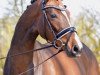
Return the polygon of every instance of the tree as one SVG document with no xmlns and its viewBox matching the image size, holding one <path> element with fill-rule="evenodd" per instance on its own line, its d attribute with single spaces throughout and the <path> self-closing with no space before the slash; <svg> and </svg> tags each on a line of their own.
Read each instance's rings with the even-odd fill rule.
<svg viewBox="0 0 100 75">
<path fill-rule="evenodd" d="M 8 7 L 6 7 L 7 12 L 8 10 L 7 14 L 11 16 L 19 17 L 23 12 L 25 8 L 26 2 L 25 4 L 25 0 L 8 0 Z"/>
<path fill-rule="evenodd" d="M 6 8 L 5 7 L 6 13 L 2 16 L 4 17 L 0 18 L 0 57 L 6 56 L 8 51 L 10 47 L 10 43 L 13 35 L 15 26 L 20 16 L 23 12 L 25 8 L 24 9 L 26 2 L 25 4 L 25 0 L 7 0 L 8 2 L 8 4 Z M 6 60 L 0 60 L 0 75 L 2 75 L 1 72 L 2 70 L 3 72 L 2 68 L 3 70 L 4 61 Z"/>
<path fill-rule="evenodd" d="M 99 21 L 100 17 L 98 17 L 100 14 L 96 11 L 91 10 L 87 9 L 85 9 L 81 12 L 83 13 L 80 13 L 80 14 L 76 20 L 76 22 L 75 22 L 77 26 L 78 33 L 80 37 L 81 40 L 95 53 L 95 55 L 97 58 L 100 64 L 100 32 L 98 32 L 98 31 L 100 27 L 100 22 Z"/>
</svg>

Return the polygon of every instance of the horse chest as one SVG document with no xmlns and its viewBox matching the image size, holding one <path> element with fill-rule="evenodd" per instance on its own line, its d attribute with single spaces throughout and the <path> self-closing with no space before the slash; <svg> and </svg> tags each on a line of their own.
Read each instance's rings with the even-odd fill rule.
<svg viewBox="0 0 100 75">
<path fill-rule="evenodd" d="M 67 57 L 65 53 L 63 52 L 61 53 L 60 53 L 54 57 L 50 59 L 41 65 L 36 69 L 35 68 L 35 72 L 34 75 L 84 75 L 84 73 L 80 71 L 81 69 L 75 61 L 76 60 L 72 60 L 74 59 L 72 58 Z M 41 60 L 38 62 L 41 62 L 48 58 L 49 57 L 54 53 L 52 52 L 45 52 L 47 51 L 43 52 L 45 51 L 41 52 L 40 53 L 38 57 L 40 58 L 41 56 Z"/>
</svg>

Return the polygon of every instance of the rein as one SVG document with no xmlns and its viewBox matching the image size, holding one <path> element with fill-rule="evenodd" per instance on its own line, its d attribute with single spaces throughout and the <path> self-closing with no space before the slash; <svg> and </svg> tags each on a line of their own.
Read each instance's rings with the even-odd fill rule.
<svg viewBox="0 0 100 75">
<path fill-rule="evenodd" d="M 64 50 L 60 50 L 58 51 L 54 54 L 42 62 L 35 66 L 17 75 L 22 75 L 34 69 L 35 68 L 36 68 L 41 65 L 45 62 L 52 58 Z"/>
<path fill-rule="evenodd" d="M 38 51 L 52 47 L 54 47 L 54 45 L 52 44 L 41 48 L 29 50 L 29 51 L 24 52 L 12 55 L 10 55 L 7 57 L 1 57 L 0 60 L 7 58 L 9 58 L 21 55 L 29 53 L 35 51 L 33 52 Z M 17 75 L 22 75 L 34 69 L 35 68 L 36 68 L 48 60 L 52 58 L 64 50 L 58 50 L 57 52 L 42 62 L 35 66 Z"/>
<path fill-rule="evenodd" d="M 55 56 L 59 53 L 63 51 L 62 49 L 61 51 L 62 46 L 67 46 L 66 45 L 66 43 L 65 45 L 61 39 L 63 36 L 69 33 L 73 34 L 71 33 L 76 32 L 75 27 L 72 27 L 66 28 L 62 30 L 58 33 L 56 34 L 53 29 L 50 22 L 49 21 L 47 16 L 46 9 L 51 8 L 52 8 L 62 11 L 66 11 L 66 8 L 62 8 L 52 5 L 54 6 L 49 5 L 51 6 L 47 5 L 49 6 L 45 6 L 45 1 L 43 0 L 42 7 L 43 12 L 44 16 L 45 17 L 49 27 L 54 36 L 54 38 L 52 42 L 51 42 L 49 46 L 46 46 L 38 49 L 34 49 L 24 52 L 12 55 L 9 55 L 8 58 L 9 58 L 21 55 L 35 51 L 37 51 L 45 49 L 52 47 L 56 48 L 58 50 L 57 53 L 54 54 L 42 62 L 35 66 L 17 75 L 21 75 L 25 74 L 25 73 L 30 71 L 34 69 L 34 68 L 38 68 L 37 67 L 45 62 Z M 61 45 L 61 46 L 57 46 L 57 41 L 60 41 Z M 3 59 L 4 59 L 8 57 L 4 57 L 0 58 L 0 60 Z M 67 18 L 69 24 L 70 26 L 69 18 L 68 20 L 68 15 Z M 67 44 L 68 42 L 69 40 L 67 40 Z M 70 39 L 70 37 L 68 38 Z"/>
<path fill-rule="evenodd" d="M 1 57 L 0 60 L 7 58 L 9 58 L 21 55 L 29 53 L 35 51 L 33 52 L 38 51 L 45 49 L 52 47 L 53 47 L 52 43 L 51 45 L 40 48 L 36 49 L 34 49 L 24 52 L 11 55 L 10 55 L 7 57 Z"/>
</svg>

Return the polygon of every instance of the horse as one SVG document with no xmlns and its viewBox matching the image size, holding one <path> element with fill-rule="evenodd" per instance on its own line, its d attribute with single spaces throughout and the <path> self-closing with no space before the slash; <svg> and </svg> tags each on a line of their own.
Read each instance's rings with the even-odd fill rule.
<svg viewBox="0 0 100 75">
<path fill-rule="evenodd" d="M 4 75 L 99 75 L 98 66 L 96 59 L 93 54 L 88 47 L 87 47 L 80 41 L 76 31 L 75 28 L 76 27 L 71 27 L 70 20 L 70 14 L 66 7 L 61 1 L 62 0 L 37 0 L 29 6 L 28 7 L 22 15 L 19 20 L 16 26 L 10 49 L 8 53 L 6 61 L 4 67 Z M 41 50 L 41 51 L 31 52 L 13 57 L 9 57 L 9 56 L 20 53 L 27 52 L 27 51 L 41 47 L 47 46 L 48 44 L 52 45 L 52 47 L 45 49 Z M 41 35 L 41 37 L 47 40 L 47 41 L 49 43 L 44 45 L 36 41 L 36 39 L 38 35 Z M 30 71 L 31 68 L 35 68 L 31 70 Z M 47 58 L 52 57 L 49 59 Z M 54 57 L 52 56 L 53 54 L 54 56 Z M 48 59 L 47 61 L 45 60 Z"/>
<path fill-rule="evenodd" d="M 57 54 L 51 58 L 49 60 L 48 58 L 55 54 L 56 53 L 57 53 L 57 50 L 53 47 L 47 48 L 49 49 L 44 49 L 40 51 L 35 52 L 33 53 L 34 57 L 33 58 L 33 64 L 37 67 L 34 67 L 34 69 L 32 68 L 31 70 L 35 70 L 34 71 L 34 75 L 99 75 L 100 73 L 98 69 L 98 64 L 96 59 L 94 55 L 90 49 L 83 43 L 83 47 L 82 51 L 81 56 L 73 58 L 69 57 L 66 53 L 67 52 L 63 51 Z M 36 47 L 34 47 L 35 49 L 40 48 L 48 45 L 46 44 L 41 44 L 40 42 L 36 41 L 34 46 Z M 41 64 L 40 63 L 43 62 L 44 60 L 45 62 Z M 38 67 L 37 66 L 39 64 L 40 64 Z M 46 60 L 47 58 L 48 60 Z M 26 73 L 25 71 L 24 73 Z"/>
</svg>

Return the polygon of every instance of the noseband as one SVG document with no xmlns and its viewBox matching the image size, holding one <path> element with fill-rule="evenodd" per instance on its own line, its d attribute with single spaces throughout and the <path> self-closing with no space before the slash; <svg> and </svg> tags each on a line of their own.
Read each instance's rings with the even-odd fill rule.
<svg viewBox="0 0 100 75">
<path fill-rule="evenodd" d="M 73 33 L 74 32 L 76 32 L 75 27 L 72 27 L 66 28 L 60 31 L 59 33 L 55 34 L 55 33 L 49 21 L 46 13 L 46 9 L 51 8 L 52 8 L 62 11 L 66 11 L 66 9 L 64 8 L 60 8 L 56 6 L 45 6 L 44 0 L 43 0 L 42 7 L 43 5 L 42 9 L 45 17 L 50 28 L 50 29 L 52 32 L 54 36 L 54 38 L 52 42 L 52 45 L 41 48 L 37 49 L 33 49 L 28 51 L 16 54 L 10 55 L 9 56 L 0 58 L 0 59 L 4 59 L 8 57 L 8 58 L 11 57 L 15 57 L 16 56 L 25 54 L 30 52 L 42 50 L 53 46 L 59 50 L 58 52 L 53 54 L 53 55 L 46 59 L 42 62 L 35 66 L 17 75 L 22 75 L 32 70 L 33 72 L 34 68 L 40 67 L 39 66 L 48 60 L 55 56 L 62 51 L 59 49 L 61 49 L 63 45 L 67 45 L 63 43 L 61 39 L 62 37 L 69 33 L 72 33 L 70 35 Z M 57 43 L 55 42 L 60 41 L 61 45 L 62 46 L 57 46 Z M 67 40 L 67 44 L 70 38 L 70 36 L 69 37 Z M 67 18 L 68 22 L 69 22 L 68 17 Z M 69 24 L 70 24 L 71 23 L 69 23 Z"/>
<path fill-rule="evenodd" d="M 68 45 L 64 43 L 63 42 L 61 39 L 62 37 L 69 33 L 73 34 L 71 33 L 75 32 L 76 32 L 76 31 L 75 27 L 69 27 L 62 30 L 58 33 L 56 35 L 52 27 L 50 22 L 49 21 L 47 16 L 46 9 L 51 8 L 62 11 L 66 11 L 66 6 L 63 7 L 65 8 L 61 8 L 58 6 L 51 5 L 53 6 L 49 5 L 45 5 L 45 1 L 44 3 L 43 1 L 42 6 L 43 13 L 47 21 L 49 27 L 54 36 L 54 38 L 52 42 L 52 44 L 53 44 L 55 48 L 60 49 L 63 47 L 61 46 Z M 61 42 L 60 43 L 60 46 L 57 46 L 57 41 Z M 70 26 L 70 23 L 67 15 L 67 19 Z M 70 38 L 70 36 L 67 41 L 67 43 L 69 43 L 68 42 Z"/>
</svg>

